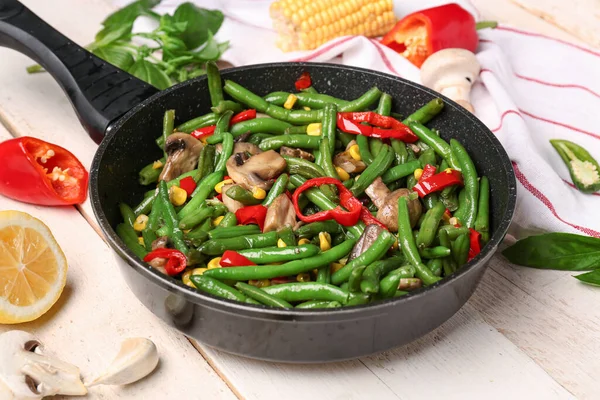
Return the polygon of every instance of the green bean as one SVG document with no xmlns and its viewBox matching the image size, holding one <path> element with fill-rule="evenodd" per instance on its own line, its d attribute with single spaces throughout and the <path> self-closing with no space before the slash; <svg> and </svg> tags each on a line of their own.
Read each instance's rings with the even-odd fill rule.
<svg viewBox="0 0 600 400">
<path fill-rule="evenodd" d="M 286 246 L 290 247 L 291 246 L 296 246 L 296 238 L 293 231 L 291 226 L 287 226 L 282 227 L 277 230 L 278 238 L 284 242 Z"/>
<path fill-rule="evenodd" d="M 139 258 L 142 259 L 146 256 L 147 252 L 145 248 L 138 243 L 137 235 L 131 226 L 126 223 L 121 223 L 116 226 L 116 232 L 117 234 L 128 248 Z"/>
<path fill-rule="evenodd" d="M 282 135 L 278 136 L 275 136 L 265 139 L 259 144 L 259 148 L 264 151 L 271 150 L 276 150 L 283 146 L 307 149 L 318 149 L 321 140 L 321 136 L 293 135 Z"/>
<path fill-rule="evenodd" d="M 333 284 L 338 285 L 348 280 L 354 268 L 363 265 L 368 265 L 382 258 L 392 245 L 394 241 L 394 236 L 386 230 L 383 230 L 380 234 L 376 242 L 373 243 L 368 249 L 348 263 L 343 267 L 331 275 L 331 280 Z"/>
<path fill-rule="evenodd" d="M 222 114 L 227 111 L 232 111 L 235 113 L 239 113 L 243 111 L 244 110 L 243 106 L 236 102 L 229 100 L 222 100 L 215 106 L 211 107 L 211 111 L 212 111 L 216 114 Z"/>
<path fill-rule="evenodd" d="M 216 239 L 211 239 L 203 243 L 198 249 L 201 252 L 208 255 L 218 255 L 227 250 L 239 250 L 253 248 L 261 248 L 273 246 L 277 244 L 278 237 L 276 232 L 265 233 L 234 238 Z"/>
<path fill-rule="evenodd" d="M 220 143 L 224 141 L 224 134 L 229 131 L 229 127 L 230 123 L 233 113 L 232 111 L 225 111 L 220 117 L 215 127 L 214 133 L 205 140 L 209 144 L 215 144 Z"/>
<path fill-rule="evenodd" d="M 365 270 L 367 266 L 365 265 L 361 265 L 356 267 L 351 271 L 350 276 L 348 280 L 348 290 L 351 292 L 356 292 L 360 291 L 360 285 L 364 271 Z"/>
<path fill-rule="evenodd" d="M 437 259 L 446 257 L 450 255 L 451 253 L 451 249 L 443 246 L 438 246 L 434 247 L 424 248 L 419 251 L 420 256 L 424 258 L 431 259 Z"/>
<path fill-rule="evenodd" d="M 253 224 L 249 225 L 245 225 L 225 227 L 218 227 L 208 233 L 210 239 L 222 239 L 250 235 L 257 234 L 261 233 L 260 228 L 256 225 Z"/>
<path fill-rule="evenodd" d="M 284 134 L 286 129 L 292 126 L 292 125 L 286 122 L 271 118 L 256 118 L 249 120 L 240 122 L 235 124 L 230 127 L 230 133 L 236 138 L 246 133 L 254 133 L 252 134 L 261 133 L 277 134 L 281 135 Z"/>
<path fill-rule="evenodd" d="M 413 265 L 404 265 L 399 268 L 392 271 L 385 276 L 381 281 L 379 287 L 379 293 L 384 296 L 388 296 L 391 297 L 390 293 L 393 295 L 398 288 L 399 283 L 401 278 L 402 279 L 410 278 L 414 277 L 416 271 Z"/>
<path fill-rule="evenodd" d="M 325 173 L 325 175 L 335 179 L 339 180 L 339 176 L 334 166 L 333 167 L 332 154 L 329 145 L 329 138 L 323 138 L 320 144 L 321 161 L 320 165 Z"/>
<path fill-rule="evenodd" d="M 331 301 L 337 301 L 344 304 L 348 301 L 348 293 L 338 287 L 333 285 L 314 282 L 305 282 L 303 283 L 288 283 L 265 287 L 263 290 L 267 293 L 284 300 L 293 302 L 300 301 L 314 300 Z"/>
<path fill-rule="evenodd" d="M 144 167 L 139 173 L 139 183 L 144 186 L 158 181 L 158 179 L 162 171 L 162 167 L 158 168 L 154 168 L 154 162 Z M 159 160 L 164 166 L 166 160 L 165 156 Z"/>
<path fill-rule="evenodd" d="M 355 135 L 349 134 L 345 132 L 339 131 L 341 130 L 336 130 L 336 137 L 340 139 L 341 142 L 343 147 L 346 148 L 351 141 L 355 139 Z"/>
<path fill-rule="evenodd" d="M 465 188 L 462 188 L 459 193 L 458 196 L 458 206 L 456 210 L 454 211 L 453 216 L 457 218 L 461 223 L 464 223 L 465 214 L 467 211 L 468 206 L 467 203 L 466 198 L 467 192 Z"/>
<path fill-rule="evenodd" d="M 262 202 L 260 199 L 255 198 L 251 192 L 245 189 L 238 185 L 233 185 L 227 189 L 226 194 L 230 198 L 243 204 L 244 205 L 256 205 Z"/>
<path fill-rule="evenodd" d="M 458 209 L 459 205 L 459 200 L 456 191 L 453 191 L 446 196 L 444 196 L 443 190 L 439 197 L 440 200 L 450 212 L 454 212 Z"/>
<path fill-rule="evenodd" d="M 141 232 L 142 234 L 145 249 L 149 252 L 152 251 L 152 244 L 157 238 L 156 234 L 152 231 L 147 229 L 145 229 Z"/>
<path fill-rule="evenodd" d="M 357 135 L 355 139 L 359 148 L 359 152 L 362 160 L 366 165 L 370 165 L 373 161 L 373 157 L 370 151 L 368 143 L 368 139 L 366 136 L 362 135 Z"/>
<path fill-rule="evenodd" d="M 281 276 L 290 276 L 309 271 L 327 265 L 344 257 L 350 252 L 356 240 L 346 240 L 341 244 L 314 256 L 292 261 L 279 265 L 250 266 L 246 266 L 231 268 L 218 268 L 205 271 L 205 275 L 218 279 L 227 280 L 243 281 L 263 279 L 270 279 Z"/>
<path fill-rule="evenodd" d="M 257 264 L 268 264 L 298 260 L 317 255 L 320 251 L 319 247 L 313 244 L 304 244 L 306 245 L 290 246 L 281 248 L 277 247 L 268 247 L 257 249 L 253 248 L 251 249 L 239 250 L 238 253 L 249 259 L 251 261 Z"/>
<path fill-rule="evenodd" d="M 178 226 L 183 230 L 191 229 L 201 223 L 208 218 L 213 218 L 222 215 L 226 212 L 227 208 L 223 206 L 217 207 L 201 207 L 195 212 L 186 216 L 185 218 L 182 218 Z"/>
<path fill-rule="evenodd" d="M 167 236 L 169 236 L 173 242 L 175 248 L 185 254 L 187 253 L 189 249 L 183 240 L 183 233 L 179 226 L 179 221 L 174 208 L 170 201 L 166 182 L 162 180 L 159 184 L 159 199 L 162 203 L 163 216 L 168 230 Z"/>
<path fill-rule="evenodd" d="M 313 94 L 318 94 L 318 91 L 312 86 L 309 87 L 305 89 L 301 89 L 301 92 Z"/>
<path fill-rule="evenodd" d="M 409 292 L 401 290 L 397 290 L 393 297 L 399 297 L 407 295 Z"/>
<path fill-rule="evenodd" d="M 357 197 L 363 194 L 364 190 L 378 177 L 385 173 L 388 169 L 393 161 L 394 155 L 389 146 L 385 145 L 382 150 L 373 161 L 373 163 L 366 168 L 355 182 L 352 188 L 350 189 L 354 196 Z"/>
<path fill-rule="evenodd" d="M 304 125 L 302 126 L 291 126 L 286 129 L 284 133 L 285 134 L 287 135 L 292 134 L 306 134 L 308 125 Z"/>
<path fill-rule="evenodd" d="M 156 196 L 157 191 L 153 189 L 152 194 L 149 193 L 147 197 L 145 197 L 143 201 L 133 210 L 136 216 L 138 216 L 141 214 L 147 214 L 150 210 Z M 174 179 L 168 182 L 167 183 L 167 188 L 174 186 L 178 186 L 181 180 L 188 176 L 193 176 L 195 173 L 195 171 L 191 171 L 186 173 L 185 173 Z"/>
<path fill-rule="evenodd" d="M 382 176 L 383 182 L 387 184 L 407 176 L 413 174 L 416 169 L 421 168 L 421 163 L 417 160 L 413 160 L 397 166 L 393 167 L 385 172 Z"/>
<path fill-rule="evenodd" d="M 158 228 L 159 221 L 163 214 L 161 201 L 153 201 L 151 210 L 149 214 L 149 218 L 147 224 L 145 228 L 153 232 Z"/>
<path fill-rule="evenodd" d="M 326 176 L 325 170 L 319 166 L 311 162 L 301 158 L 287 156 L 283 156 L 287 164 L 287 169 L 288 173 L 293 174 L 297 174 L 306 178 L 309 179 Z"/>
<path fill-rule="evenodd" d="M 458 170 L 462 169 L 461 168 L 453 153 L 449 144 L 425 126 L 418 122 L 410 122 L 409 126 L 413 132 L 418 136 L 420 140 L 426 143 L 438 154 L 443 157 L 451 168 Z"/>
<path fill-rule="evenodd" d="M 293 94 L 298 98 L 296 104 L 301 107 L 308 107 L 316 109 L 322 109 L 328 104 L 334 104 L 339 107 L 349 104 L 348 101 L 336 98 L 330 95 L 302 92 Z M 277 92 L 273 92 L 263 97 L 269 103 L 279 106 L 283 106 L 283 105 L 291 93 L 279 91 Z"/>
<path fill-rule="evenodd" d="M 191 240 L 194 246 L 197 247 L 209 238 L 209 234 L 205 228 L 204 223 L 184 234 L 184 239 Z M 211 223 L 211 220 L 206 220 L 205 223 L 207 222 Z"/>
<path fill-rule="evenodd" d="M 217 114 L 209 113 L 202 116 L 195 118 L 184 123 L 176 127 L 176 130 L 180 132 L 189 133 L 197 129 L 216 124 L 219 117 Z M 157 142 L 160 147 L 164 146 L 164 141 L 162 144 Z"/>
<path fill-rule="evenodd" d="M 416 244 L 419 249 L 423 249 L 430 246 L 433 242 L 436 236 L 440 222 L 445 211 L 444 205 L 441 202 L 436 204 L 433 208 L 429 209 L 426 213 L 417 237 Z"/>
<path fill-rule="evenodd" d="M 310 223 L 306 225 L 301 226 L 296 230 L 296 234 L 300 237 L 310 237 L 318 235 L 321 232 L 327 232 L 331 234 L 342 233 L 343 231 L 342 226 L 334 220 L 328 220 L 326 221 L 322 221 Z"/>
<path fill-rule="evenodd" d="M 321 283 L 325 283 L 330 284 L 331 282 L 331 269 L 329 265 L 325 265 L 327 266 L 320 267 L 317 271 L 317 273 L 316 282 Z M 335 245 L 340 244 L 338 243 L 331 243 Z"/>
<path fill-rule="evenodd" d="M 415 243 L 410 223 L 408 206 L 406 197 L 399 197 L 398 202 L 398 241 L 404 255 L 411 263 L 415 267 L 417 276 L 427 285 L 432 285 L 440 279 L 433 275 L 426 265 L 423 264 Z"/>
<path fill-rule="evenodd" d="M 119 203 L 119 209 L 123 219 L 128 225 L 133 227 L 136 217 L 133 211 L 130 206 L 129 206 L 125 203 Z"/>
<path fill-rule="evenodd" d="M 385 93 L 382 93 L 379 102 L 378 106 L 375 112 L 381 115 L 385 116 L 389 116 L 391 112 L 392 104 L 392 98 L 389 94 Z"/>
<path fill-rule="evenodd" d="M 220 182 L 223 178 L 223 171 L 215 171 L 203 179 L 200 183 L 196 188 L 192 194 L 192 199 L 180 210 L 178 214 L 179 218 L 183 218 L 191 213 L 198 208 L 208 197 L 213 190 L 215 185 Z"/>
<path fill-rule="evenodd" d="M 439 232 L 443 231 L 442 230 L 446 232 L 450 240 L 456 240 L 460 235 L 465 234 L 469 234 L 469 229 L 466 227 L 456 227 L 452 225 L 444 225 L 439 228 Z"/>
<path fill-rule="evenodd" d="M 422 168 L 426 168 L 424 167 L 429 164 L 430 165 L 435 166 L 436 164 L 436 157 L 435 153 L 433 149 L 430 149 L 422 151 L 418 159 L 421 164 Z"/>
<path fill-rule="evenodd" d="M 391 145 L 395 153 L 395 158 L 397 165 L 401 165 L 405 164 L 408 160 L 408 154 L 407 150 L 406 145 L 405 143 L 399 140 L 395 139 L 391 139 Z"/>
<path fill-rule="evenodd" d="M 241 302 L 246 302 L 247 296 L 235 289 L 215 279 L 202 275 L 191 275 L 190 279 L 195 286 L 200 290 L 215 296 L 231 300 L 235 300 Z"/>
<path fill-rule="evenodd" d="M 271 134 L 263 133 L 256 133 L 251 135 L 247 142 L 250 143 L 257 145 L 257 146 L 265 139 L 272 137 L 272 135 Z"/>
<path fill-rule="evenodd" d="M 237 219 L 235 213 L 229 212 L 227 213 L 226 213 L 224 217 L 219 224 L 217 228 L 229 228 L 233 227 L 237 225 Z"/>
<path fill-rule="evenodd" d="M 337 308 L 342 306 L 341 302 L 335 301 L 320 301 L 310 300 L 312 301 L 307 301 L 299 304 L 294 307 L 297 309 L 309 309 L 330 308 Z"/>
<path fill-rule="evenodd" d="M 404 261 L 403 257 L 397 256 L 375 262 L 368 265 L 362 275 L 362 280 L 360 283 L 360 288 L 363 293 L 368 293 L 373 294 L 379 292 L 380 279 L 391 271 Z"/>
<path fill-rule="evenodd" d="M 174 127 L 175 110 L 170 109 L 172 110 L 166 110 L 164 114 L 163 121 L 163 126 L 162 137 L 165 144 L 166 142 L 167 137 L 173 133 Z M 163 145 L 163 151 L 166 158 L 167 154 Z"/>
<path fill-rule="evenodd" d="M 289 181 L 289 176 L 286 174 L 281 174 L 277 179 L 269 191 L 262 203 L 263 206 L 268 207 L 277 197 L 285 192 L 287 185 Z"/>
<path fill-rule="evenodd" d="M 370 106 L 378 100 L 382 93 L 377 87 L 373 87 L 363 94 L 363 95 L 356 99 L 338 107 L 338 112 L 354 112 L 362 110 Z"/>
<path fill-rule="evenodd" d="M 322 135 L 323 139 L 327 139 L 329 146 L 329 153 L 333 156 L 335 149 L 336 126 L 337 122 L 337 106 L 333 103 L 329 103 L 325 105 L 323 110 L 322 129 Z"/>
<path fill-rule="evenodd" d="M 463 265 L 467 262 L 468 258 L 469 244 L 470 246 L 469 239 L 469 235 L 463 234 L 458 237 L 454 242 L 452 249 L 452 253 L 454 260 L 459 267 Z"/>
<path fill-rule="evenodd" d="M 294 308 L 291 304 L 286 301 L 274 296 L 269 294 L 260 288 L 242 282 L 238 282 L 234 285 L 237 289 L 247 296 L 255 300 L 264 305 L 275 307 L 286 308 Z"/>
<path fill-rule="evenodd" d="M 427 263 L 428 268 L 432 271 L 433 275 L 440 277 L 442 273 L 442 271 L 443 260 L 440 258 L 431 258 Z"/>
<path fill-rule="evenodd" d="M 198 167 L 194 176 L 194 179 L 197 183 L 205 177 L 214 171 L 214 167 L 215 147 L 210 145 L 203 147 L 200 154 L 198 163 Z"/>
<path fill-rule="evenodd" d="M 450 254 L 450 256 L 442 258 L 442 263 L 444 274 L 444 276 L 448 276 L 453 273 L 455 269 L 452 262 L 452 258 Z M 451 242 L 448 235 L 447 231 L 440 229 L 438 234 L 439 238 L 440 245 L 451 249 Z"/>
<path fill-rule="evenodd" d="M 370 300 L 370 295 L 360 292 L 349 292 L 348 302 L 343 306 L 351 306 L 362 305 L 367 304 Z"/>
<path fill-rule="evenodd" d="M 442 98 L 435 98 L 413 113 L 406 118 L 403 123 L 407 125 L 412 121 L 422 123 L 420 124 L 425 124 L 442 111 L 444 104 Z"/>
<path fill-rule="evenodd" d="M 477 214 L 477 210 L 479 193 L 479 183 L 476 169 L 474 163 L 466 150 L 456 139 L 451 139 L 450 144 L 452 151 L 455 155 L 461 167 L 464 183 L 464 189 L 466 192 L 466 202 L 465 207 L 464 225 L 469 228 L 473 228 Z"/>
<path fill-rule="evenodd" d="M 478 210 L 477 217 L 475 221 L 475 230 L 481 234 L 481 240 L 483 244 L 488 243 L 490 234 L 489 231 L 489 181 L 486 176 L 482 176 L 479 183 L 479 189 L 480 189 Z"/>
<path fill-rule="evenodd" d="M 217 107 L 220 102 L 224 100 L 223 93 L 221 77 L 219 71 L 218 67 L 214 61 L 208 61 L 206 64 L 206 72 L 211 103 L 213 107 Z"/>
</svg>

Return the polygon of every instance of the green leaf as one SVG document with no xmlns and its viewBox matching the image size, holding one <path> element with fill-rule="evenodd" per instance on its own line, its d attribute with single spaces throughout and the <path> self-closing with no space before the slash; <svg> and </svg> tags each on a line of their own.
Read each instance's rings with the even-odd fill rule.
<svg viewBox="0 0 600 400">
<path fill-rule="evenodd" d="M 176 10 L 173 16 L 174 22 L 187 23 L 186 29 L 179 36 L 186 44 L 188 49 L 192 50 L 197 48 L 208 41 L 210 35 L 209 32 L 217 32 L 221 26 L 224 18 L 222 12 L 215 10 L 209 10 L 200 8 L 191 3 L 187 2 L 180 5 Z"/>
<path fill-rule="evenodd" d="M 131 52 L 128 48 L 122 46 L 116 45 L 111 45 L 98 48 L 92 51 L 94 54 L 99 57 L 123 70 L 128 70 L 132 66 L 135 61 L 133 56 Z"/>
<path fill-rule="evenodd" d="M 600 286 L 600 270 L 596 270 L 594 271 L 574 276 L 576 278 L 585 283 L 596 286 Z"/>
<path fill-rule="evenodd" d="M 600 268 L 600 239 L 586 236 L 567 233 L 549 233 L 530 237 L 518 241 L 512 246 L 506 249 L 502 253 L 509 261 L 515 264 L 536 268 L 575 271 L 581 271 L 592 270 Z"/>
<path fill-rule="evenodd" d="M 221 54 L 220 50 L 219 45 L 214 38 L 211 32 L 209 32 L 208 40 L 205 45 L 202 49 L 195 53 L 197 60 L 204 61 L 210 61 L 217 60 Z"/>
<path fill-rule="evenodd" d="M 150 15 L 149 10 L 159 4 L 161 0 L 137 0 L 109 15 L 102 23 L 103 26 L 118 26 L 124 24 L 132 24 L 140 15 Z"/>
<path fill-rule="evenodd" d="M 96 34 L 95 41 L 90 47 L 94 49 L 106 46 L 116 41 L 121 40 L 127 39 L 131 34 L 133 23 L 124 23 L 121 25 L 115 25 L 107 26 L 100 31 Z"/>
<path fill-rule="evenodd" d="M 193 70 L 188 73 L 188 79 L 190 79 L 205 75 L 206 75 L 206 70 L 201 68 L 198 68 Z"/>
<path fill-rule="evenodd" d="M 171 34 L 178 35 L 183 33 L 187 29 L 188 22 L 178 22 L 171 16 L 167 14 L 161 16 L 160 23 L 158 30 L 166 33 Z"/>
<path fill-rule="evenodd" d="M 151 62 L 141 59 L 135 62 L 128 70 L 129 73 L 150 84 L 156 87 L 161 90 L 163 90 L 171 86 L 172 84 L 171 80 L 158 66 Z"/>
</svg>

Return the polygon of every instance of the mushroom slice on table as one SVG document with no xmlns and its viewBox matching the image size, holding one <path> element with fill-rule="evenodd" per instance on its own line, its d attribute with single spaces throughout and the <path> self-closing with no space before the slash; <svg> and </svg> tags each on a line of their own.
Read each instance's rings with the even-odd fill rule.
<svg viewBox="0 0 600 400">
<path fill-rule="evenodd" d="M 239 152 L 232 155 L 228 160 L 226 164 L 228 174 L 236 184 L 238 184 L 246 189 L 251 190 L 256 187 L 266 190 L 270 189 L 274 182 L 274 179 L 278 176 L 285 170 L 287 165 L 285 159 L 278 153 L 273 150 L 269 150 L 255 155 L 250 155 L 246 152 Z"/>
<path fill-rule="evenodd" d="M 365 192 L 368 196 L 378 208 L 376 218 L 385 225 L 391 232 L 398 232 L 398 206 L 397 202 L 400 197 L 408 197 L 413 192 L 409 189 L 403 188 L 390 192 L 379 176 L 372 184 L 368 186 Z M 422 206 L 418 198 L 412 200 L 408 200 L 408 205 L 411 227 L 414 227 L 420 218 L 422 211 Z"/>
<path fill-rule="evenodd" d="M 165 142 L 165 150 L 167 157 L 164 167 L 158 179 L 168 181 L 174 179 L 182 174 L 193 170 L 197 165 L 199 155 L 204 145 L 198 140 L 188 134 L 178 132 L 168 136 Z"/>
<path fill-rule="evenodd" d="M 284 146 L 282 146 L 279 151 L 281 156 L 288 156 L 292 157 L 301 158 L 312 162 L 313 161 L 315 160 L 314 156 L 310 153 L 298 148 L 292 148 Z"/>
<path fill-rule="evenodd" d="M 277 230 L 286 226 L 293 227 L 296 225 L 296 214 L 292 203 L 284 192 L 275 199 L 269 206 L 267 210 L 263 232 L 267 232 Z"/>
</svg>

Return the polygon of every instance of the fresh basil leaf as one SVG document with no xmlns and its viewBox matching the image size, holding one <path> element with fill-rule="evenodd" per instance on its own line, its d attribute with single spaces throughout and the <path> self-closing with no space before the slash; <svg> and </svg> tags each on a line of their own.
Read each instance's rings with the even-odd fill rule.
<svg viewBox="0 0 600 400">
<path fill-rule="evenodd" d="M 581 235 L 566 233 L 549 233 L 530 237 L 517 241 L 514 245 L 507 248 L 502 253 L 509 261 L 515 264 L 536 268 L 575 271 L 581 271 L 592 270 L 600 268 L 600 239 Z"/>
<path fill-rule="evenodd" d="M 173 15 L 175 22 L 187 23 L 186 29 L 179 36 L 186 44 L 189 50 L 196 49 L 209 40 L 209 32 L 217 32 L 221 26 L 224 19 L 223 13 L 217 10 L 209 10 L 200 8 L 191 3 L 187 2 L 180 5 L 175 11 Z"/>
<path fill-rule="evenodd" d="M 163 54 L 162 57 L 163 61 L 169 61 L 176 58 L 186 55 L 190 58 L 194 58 L 189 54 L 186 46 L 184 42 L 180 39 L 176 37 L 165 35 L 161 35 L 160 40 L 162 43 Z"/>
<path fill-rule="evenodd" d="M 188 73 L 188 79 L 190 79 L 205 75 L 206 75 L 206 70 L 204 69 L 198 68 L 193 70 Z"/>
<path fill-rule="evenodd" d="M 214 38 L 211 32 L 209 31 L 208 41 L 206 43 L 204 47 L 195 53 L 197 60 L 204 61 L 210 61 L 217 60 L 221 54 L 220 50 L 219 45 Z"/>
<path fill-rule="evenodd" d="M 130 50 L 125 47 L 117 45 L 111 45 L 98 48 L 92 51 L 94 54 L 99 57 L 123 70 L 128 70 L 132 66 L 135 61 L 133 56 Z"/>
<path fill-rule="evenodd" d="M 158 30 L 164 32 L 168 34 L 178 35 L 184 32 L 187 27 L 188 22 L 179 22 L 175 21 L 171 15 L 166 14 L 161 16 L 160 23 Z"/>
<path fill-rule="evenodd" d="M 172 84 L 171 80 L 158 66 L 151 62 L 142 59 L 135 62 L 128 70 L 129 73 L 150 84 L 158 88 L 158 89 L 163 90 L 171 86 Z"/>
<path fill-rule="evenodd" d="M 227 42 L 220 43 L 218 44 L 219 48 L 219 51 L 222 55 L 229 47 L 229 41 L 225 41 Z"/>
<path fill-rule="evenodd" d="M 160 0 L 137 0 L 109 15 L 101 24 L 106 27 L 111 26 L 118 26 L 124 24 L 132 24 L 140 15 L 151 15 L 152 13 L 148 11 L 160 3 Z"/>
<path fill-rule="evenodd" d="M 585 283 L 596 286 L 600 286 L 600 270 L 596 270 L 594 271 L 574 276 L 576 278 Z"/>
<path fill-rule="evenodd" d="M 132 31 L 133 23 L 124 23 L 121 25 L 113 25 L 107 26 L 97 33 L 95 40 L 91 47 L 95 48 L 99 48 L 110 44 L 116 41 L 121 40 L 125 40 L 130 36 Z"/>
</svg>

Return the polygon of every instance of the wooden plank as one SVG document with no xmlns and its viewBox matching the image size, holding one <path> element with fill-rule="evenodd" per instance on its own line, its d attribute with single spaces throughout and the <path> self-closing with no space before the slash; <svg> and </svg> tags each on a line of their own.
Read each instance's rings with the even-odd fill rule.
<svg viewBox="0 0 600 400">
<path fill-rule="evenodd" d="M 126 285 L 114 260 L 111 249 L 102 241 L 87 222 L 74 207 L 41 207 L 20 203 L 0 196 L 0 210 L 12 209 L 26 212 L 40 219 L 48 225 L 65 254 L 69 265 L 67 285 L 60 299 L 49 312 L 37 320 L 29 323 L 14 325 L 0 325 L 0 333 L 15 329 L 25 330 L 37 335 L 49 350 L 80 367 L 84 378 L 89 378 L 101 372 L 117 353 L 121 341 L 128 337 L 140 336 L 147 337 L 156 343 L 160 354 L 160 364 L 156 371 L 148 378 L 135 384 L 123 387 L 111 386 L 100 386 L 92 388 L 87 398 L 93 399 L 100 398 L 116 399 L 137 397 L 142 398 L 190 398 L 191 393 L 203 398 L 235 399 L 234 395 L 185 337 L 159 320 L 138 301 Z M 0 142 L 12 137 L 0 124 Z"/>
</svg>

